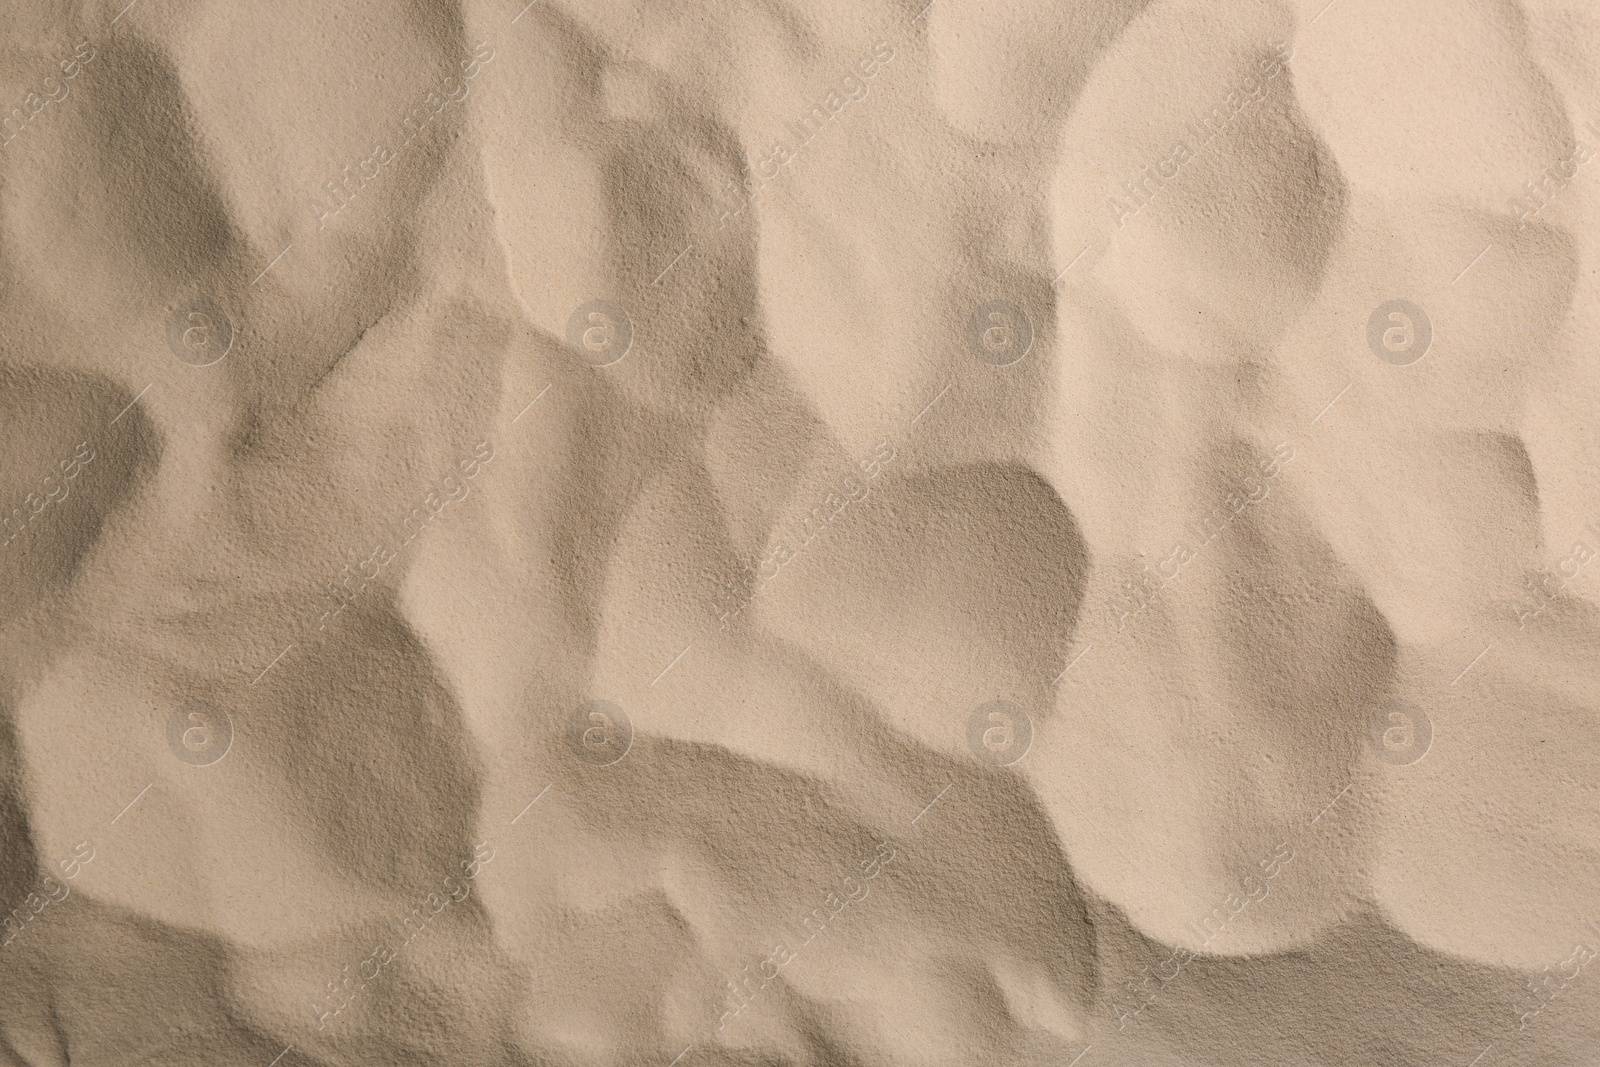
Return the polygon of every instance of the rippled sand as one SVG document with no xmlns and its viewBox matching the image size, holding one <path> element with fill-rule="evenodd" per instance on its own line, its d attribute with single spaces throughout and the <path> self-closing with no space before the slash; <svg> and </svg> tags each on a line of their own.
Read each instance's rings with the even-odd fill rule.
<svg viewBox="0 0 1600 1067">
<path fill-rule="evenodd" d="M 1047 0 L 821 4 L 51 2 L 8 9 L 0 77 L 0 1065 L 833 1065 L 1589 1067 L 1600 1053 L 1600 458 L 1594 232 L 1600 191 L 1600 14 L 1575 0 Z"/>
</svg>

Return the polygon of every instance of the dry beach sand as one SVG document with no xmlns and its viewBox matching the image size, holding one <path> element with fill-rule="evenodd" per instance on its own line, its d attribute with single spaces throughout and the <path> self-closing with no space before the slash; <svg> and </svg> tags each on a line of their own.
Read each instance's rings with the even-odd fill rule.
<svg viewBox="0 0 1600 1067">
<path fill-rule="evenodd" d="M 1228 1067 L 1259 1064 L 1589 1067 L 1600 1051 L 1600 439 L 1596 436 L 1600 155 L 1600 11 L 1578 0 L 922 0 L 903 3 L 226 2 L 13 0 L 0 24 L 0 1067 L 386 1065 Z"/>
</svg>

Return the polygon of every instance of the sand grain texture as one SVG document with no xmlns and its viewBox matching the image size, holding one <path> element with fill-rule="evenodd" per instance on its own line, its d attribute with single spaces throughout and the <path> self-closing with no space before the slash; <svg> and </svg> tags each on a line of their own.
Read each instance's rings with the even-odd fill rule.
<svg viewBox="0 0 1600 1067">
<path fill-rule="evenodd" d="M 908 4 L 214 3 L 10 4 L 0 81 L 0 1066 L 833 1065 L 1586 1067 L 1600 1057 L 1600 613 L 1599 303 L 1600 14 L 1571 0 L 914 0 Z"/>
</svg>

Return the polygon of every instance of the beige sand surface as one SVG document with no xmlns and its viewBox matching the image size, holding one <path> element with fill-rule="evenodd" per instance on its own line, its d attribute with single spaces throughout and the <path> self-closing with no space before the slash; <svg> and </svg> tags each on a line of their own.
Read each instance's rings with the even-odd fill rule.
<svg viewBox="0 0 1600 1067">
<path fill-rule="evenodd" d="M 1600 1059 L 1600 532 L 1600 301 L 1600 10 L 1578 0 L 927 0 L 857 3 L 12 0 L 0 14 L 0 1067 L 409 1065 L 965 1067 L 1590 1067 Z"/>
</svg>

